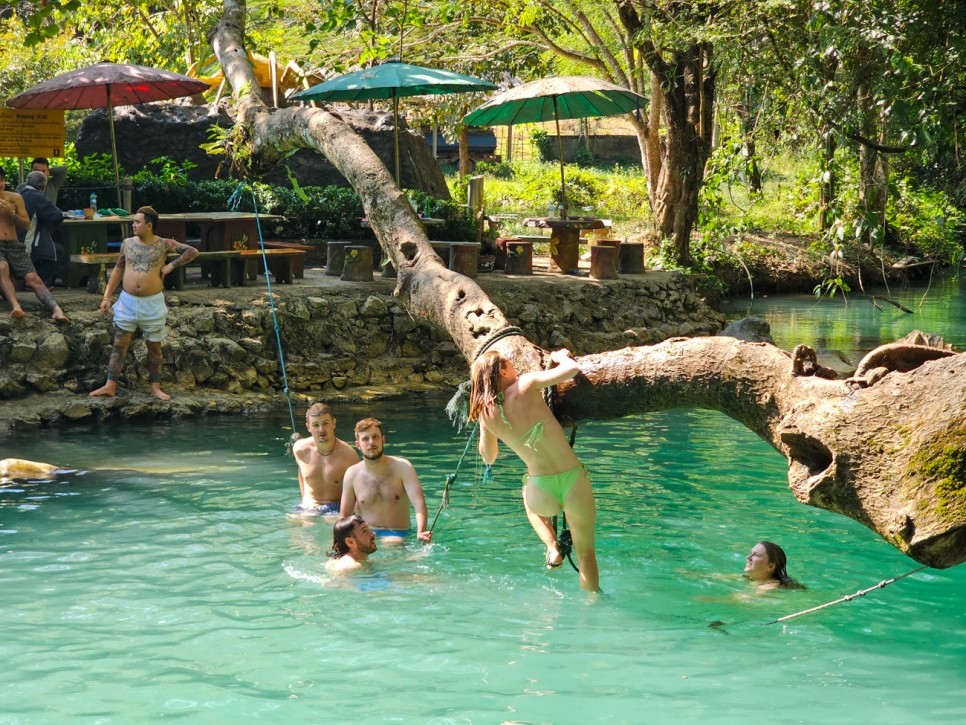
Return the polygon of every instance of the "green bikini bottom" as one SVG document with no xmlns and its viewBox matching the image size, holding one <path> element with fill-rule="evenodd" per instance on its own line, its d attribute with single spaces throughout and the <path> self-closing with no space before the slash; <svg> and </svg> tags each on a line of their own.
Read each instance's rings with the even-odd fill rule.
<svg viewBox="0 0 966 725">
<path fill-rule="evenodd" d="M 523 481 L 531 483 L 557 500 L 562 506 L 567 495 L 574 484 L 586 469 L 581 463 L 576 466 L 562 473 L 536 476 L 525 476 Z"/>
</svg>

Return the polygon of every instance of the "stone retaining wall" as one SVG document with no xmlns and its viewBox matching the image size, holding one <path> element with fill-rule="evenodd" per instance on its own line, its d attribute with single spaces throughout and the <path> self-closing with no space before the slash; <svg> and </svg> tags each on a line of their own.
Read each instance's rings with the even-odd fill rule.
<svg viewBox="0 0 966 725">
<path fill-rule="evenodd" d="M 164 343 L 164 389 L 176 397 L 170 404 L 149 399 L 144 345 L 138 334 L 132 344 L 126 369 L 119 380 L 120 395 L 112 400 L 86 398 L 87 392 L 103 384 L 113 336 L 112 324 L 92 310 L 69 309 L 73 323 L 59 328 L 36 313 L 21 321 L 0 320 L 0 427 L 100 416 L 176 415 L 278 406 L 283 385 L 270 303 L 265 289 L 243 288 L 205 291 L 205 299 L 169 295 L 169 334 Z M 445 332 L 434 324 L 414 321 L 392 295 L 390 284 L 345 284 L 326 287 L 296 286 L 275 289 L 281 341 L 290 391 L 304 399 L 342 399 L 451 390 L 467 377 L 467 364 Z M 514 324 L 518 324 L 532 341 L 546 348 L 568 347 L 577 355 L 655 342 L 671 337 L 716 334 L 725 318 L 704 305 L 682 274 L 651 273 L 606 283 L 560 276 L 516 280 L 500 275 L 482 275 L 478 281 Z"/>
</svg>

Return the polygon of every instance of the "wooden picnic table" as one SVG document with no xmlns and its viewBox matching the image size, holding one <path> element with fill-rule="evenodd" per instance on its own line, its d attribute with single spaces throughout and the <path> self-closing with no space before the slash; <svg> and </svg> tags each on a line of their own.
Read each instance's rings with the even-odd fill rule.
<svg viewBox="0 0 966 725">
<path fill-rule="evenodd" d="M 551 230 L 550 247 L 551 270 L 555 270 L 565 274 L 575 274 L 578 268 L 580 231 L 599 229 L 606 227 L 605 220 L 591 217 L 532 217 L 524 219 L 523 224 L 526 226 Z"/>
</svg>

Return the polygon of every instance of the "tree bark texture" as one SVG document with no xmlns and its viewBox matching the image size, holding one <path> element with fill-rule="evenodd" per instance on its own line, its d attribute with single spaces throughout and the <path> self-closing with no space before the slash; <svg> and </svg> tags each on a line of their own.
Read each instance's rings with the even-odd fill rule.
<svg viewBox="0 0 966 725">
<path fill-rule="evenodd" d="M 839 381 L 810 376 L 801 356 L 792 356 L 770 345 L 717 337 L 669 340 L 654 346 L 623 349 L 581 357 L 581 375 L 556 389 L 556 413 L 573 417 L 612 417 L 679 406 L 719 410 L 752 430 L 788 458 L 790 487 L 799 501 L 854 517 L 919 562 L 942 568 L 966 559 L 966 356 L 911 344 L 884 346 L 866 357 L 853 380 Z M 432 320 L 446 330 L 469 362 L 485 345 L 501 351 L 523 372 L 545 366 L 542 352 L 509 326 L 504 314 L 473 281 L 447 270 L 438 260 L 408 202 L 378 158 L 337 115 L 321 109 L 267 110 L 259 94 L 248 91 L 257 87 L 242 44 L 245 0 L 225 0 L 223 21 L 208 36 L 236 94 L 238 121 L 248 131 L 247 146 L 256 159 L 273 160 L 295 147 L 312 148 L 326 155 L 356 189 L 379 241 L 399 271 L 396 293 L 412 316 Z M 710 110 L 669 94 L 686 127 L 710 134 Z M 707 150 L 699 145 L 692 169 L 702 169 Z M 702 76 L 685 81 L 695 96 Z M 710 57 L 702 51 L 696 59 L 703 65 Z"/>
<path fill-rule="evenodd" d="M 917 561 L 937 567 L 953 566 L 966 559 L 966 355 L 910 346 L 924 357 L 938 356 L 902 373 L 909 365 L 887 352 L 893 347 L 908 351 L 908 346 L 885 346 L 870 354 L 869 375 L 878 370 L 874 383 L 862 388 L 854 382 L 794 374 L 792 356 L 770 344 L 745 342 L 726 337 L 674 339 L 649 347 L 628 348 L 580 358 L 581 374 L 571 383 L 558 386 L 558 411 L 575 418 L 608 417 L 679 407 L 714 408 L 748 427 L 787 458 L 789 487 L 800 502 L 844 514 L 862 523 Z"/>
</svg>

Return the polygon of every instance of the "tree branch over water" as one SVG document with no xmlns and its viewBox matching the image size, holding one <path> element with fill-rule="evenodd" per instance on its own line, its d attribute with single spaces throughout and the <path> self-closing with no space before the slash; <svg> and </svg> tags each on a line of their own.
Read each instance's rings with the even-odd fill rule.
<svg viewBox="0 0 966 725">
<path fill-rule="evenodd" d="M 558 411 L 574 417 L 611 417 L 683 406 L 719 410 L 754 431 L 787 458 L 789 486 L 801 502 L 845 514 L 867 526 L 917 561 L 937 567 L 953 566 L 966 559 L 966 356 L 919 345 L 885 346 L 867 356 L 861 375 L 846 382 L 810 376 L 807 364 L 772 345 L 721 338 L 672 339 L 653 346 L 620 349 L 578 358 L 583 374 L 558 388 Z M 273 163 L 294 148 L 312 148 L 326 156 L 356 189 L 377 239 L 398 270 L 397 295 L 413 317 L 431 320 L 445 329 L 468 361 L 510 325 L 504 314 L 474 281 L 450 271 L 439 262 L 406 198 L 376 155 L 337 113 L 312 108 L 267 109 L 243 46 L 245 0 L 224 0 L 224 17 L 208 36 L 237 100 L 236 121 L 245 131 L 245 145 L 253 169 Z M 539 368 L 543 352 L 519 334 L 492 343 L 522 371 Z"/>
</svg>

